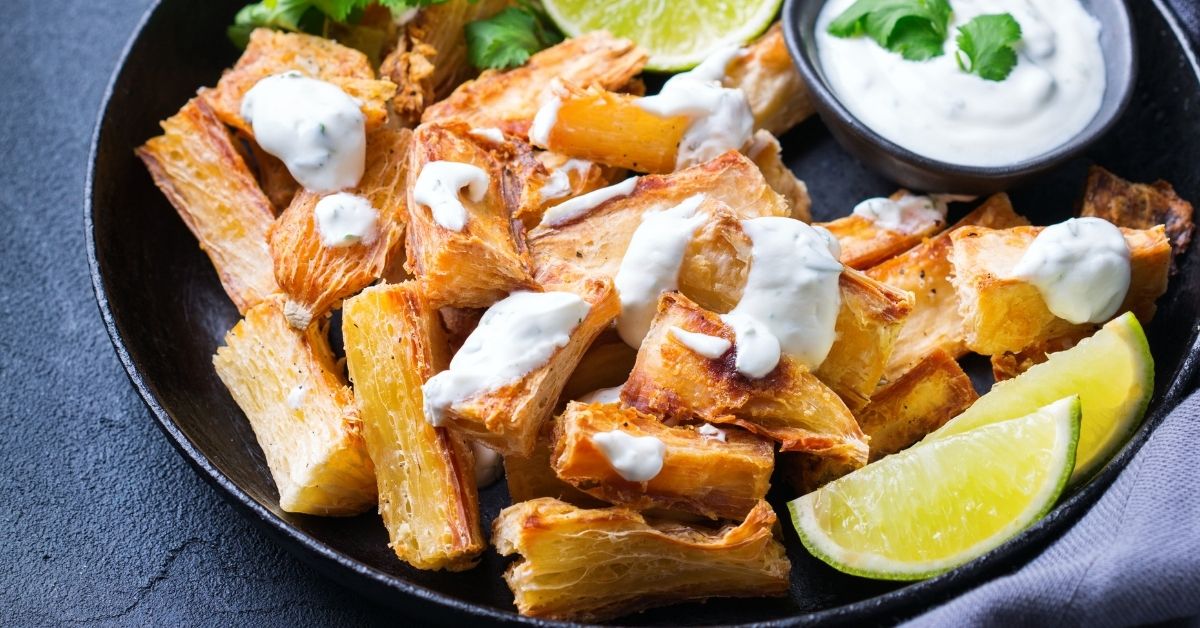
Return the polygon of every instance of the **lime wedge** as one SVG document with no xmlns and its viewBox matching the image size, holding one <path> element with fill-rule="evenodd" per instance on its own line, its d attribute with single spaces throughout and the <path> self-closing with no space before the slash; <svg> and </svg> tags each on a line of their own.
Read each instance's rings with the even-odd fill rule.
<svg viewBox="0 0 1200 628">
<path fill-rule="evenodd" d="M 991 423 L 1023 415 L 1051 401 L 1074 394 L 1081 397 L 1083 417 L 1075 471 L 1071 482 L 1085 478 L 1110 458 L 1142 421 L 1154 387 L 1154 364 L 1144 332 L 1133 314 L 1128 313 L 1111 321 L 1091 337 L 1068 350 L 1051 355 L 1047 362 L 1033 367 L 1016 378 L 997 384 L 966 411 L 926 437 L 922 442 L 937 440 Z"/>
<path fill-rule="evenodd" d="M 589 0 L 544 0 L 543 4 L 548 14 L 565 33 L 571 36 L 597 30 L 606 30 L 616 36 L 631 39 L 650 53 L 647 69 L 661 71 L 679 71 L 694 67 L 711 53 L 723 47 L 743 44 L 765 30 L 778 12 L 782 0 L 693 0 L 685 2 L 674 0 L 611 0 L 604 2 Z"/>
<path fill-rule="evenodd" d="M 877 461 L 789 503 L 793 523 L 808 551 L 842 572 L 878 579 L 911 580 L 927 578 L 967 562 L 993 549 L 1043 516 L 1053 505 L 1064 488 L 1073 468 L 1080 427 L 1080 400 L 1074 396 L 1055 402 L 1024 417 L 992 424 L 945 439 L 919 445 Z"/>
</svg>

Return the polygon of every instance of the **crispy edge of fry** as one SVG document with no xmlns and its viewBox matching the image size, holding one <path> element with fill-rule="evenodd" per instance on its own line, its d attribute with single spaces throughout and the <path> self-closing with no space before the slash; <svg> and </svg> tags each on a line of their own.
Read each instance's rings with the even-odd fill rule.
<svg viewBox="0 0 1200 628">
<path fill-rule="evenodd" d="M 244 318 L 229 333 L 212 358 L 215 371 L 246 416 L 261 448 L 279 493 L 281 510 L 328 516 L 350 516 L 364 512 L 376 503 L 375 473 L 362 436 L 362 424 L 350 390 L 334 362 L 325 326 L 315 325 L 301 332 L 286 325 L 278 299 L 268 299 L 249 309 Z M 293 407 L 289 398 L 297 388 L 303 391 L 303 406 Z"/>
<path fill-rule="evenodd" d="M 680 601 L 713 597 L 748 597 L 781 596 L 787 593 L 790 568 L 784 547 L 773 535 L 778 520 L 767 502 L 759 502 L 742 522 L 714 531 L 671 522 L 653 523 L 637 512 L 622 507 L 584 510 L 547 497 L 510 506 L 502 511 L 493 524 L 493 539 L 500 555 L 522 555 L 504 574 L 522 616 L 597 621 Z M 620 578 L 613 571 L 612 564 L 620 565 Z"/>
<path fill-rule="evenodd" d="M 852 410 L 863 407 L 876 387 L 892 352 L 895 340 L 912 308 L 914 298 L 906 292 L 889 287 L 847 267 L 839 279 L 840 308 L 835 326 L 836 340 L 826 359 L 814 374 L 834 390 Z M 751 245 L 736 217 L 719 211 L 715 218 L 700 229 L 688 247 L 679 277 L 680 291 L 706 309 L 719 313 L 729 312 L 740 300 L 751 261 Z"/>
<path fill-rule="evenodd" d="M 638 97 L 594 88 L 583 90 L 561 82 L 551 93 L 559 102 L 556 118 L 546 137 L 546 144 L 543 148 L 574 157 L 639 172 L 664 174 L 673 172 L 676 168 L 678 147 L 691 122 L 686 116 L 660 117 L 641 108 L 637 103 Z"/>
<path fill-rule="evenodd" d="M 811 209 L 812 203 L 806 184 L 798 178 L 782 161 L 782 148 L 777 138 L 768 131 L 760 129 L 754 135 L 747 154 L 759 167 L 769 185 L 786 200 L 790 210 L 790 217 L 807 223 L 811 221 Z"/>
<path fill-rule="evenodd" d="M 406 267 L 412 274 L 425 279 L 423 284 L 437 307 L 486 307 L 513 291 L 535 287 L 523 227 L 512 216 L 511 197 L 513 185 L 502 161 L 487 148 L 473 141 L 465 124 L 422 124 L 413 134 L 409 159 L 407 189 L 408 226 Z M 468 220 L 461 231 L 454 231 L 435 223 L 430 208 L 413 201 L 413 189 L 422 169 L 427 163 L 440 160 L 466 163 L 482 168 L 489 176 L 490 183 L 484 199 L 477 203 L 459 195 L 468 215 Z"/>
<path fill-rule="evenodd" d="M 263 150 L 252 137 L 238 130 L 234 130 L 234 144 L 249 169 L 254 175 L 261 189 L 269 200 L 277 216 L 290 204 L 292 199 L 301 187 L 291 175 L 282 161 Z"/>
<path fill-rule="evenodd" d="M 856 416 L 871 445 L 869 462 L 873 462 L 909 447 L 968 408 L 978 397 L 970 379 L 951 355 L 936 348 L 897 379 L 879 390 Z M 806 494 L 854 470 L 851 466 L 839 462 L 800 454 L 784 454 L 779 461 L 781 472 L 797 494 Z"/>
<path fill-rule="evenodd" d="M 748 45 L 743 54 L 733 60 L 728 67 L 724 81 L 725 86 L 741 89 L 745 95 L 754 115 L 756 128 L 764 129 L 777 136 L 783 134 L 815 113 L 807 86 L 797 71 L 785 44 L 780 23 L 777 22 L 757 40 Z"/>
<path fill-rule="evenodd" d="M 1170 183 L 1160 180 L 1150 184 L 1133 183 L 1118 176 L 1099 166 L 1094 165 L 1090 168 L 1081 204 L 1081 216 L 1101 217 L 1118 226 L 1133 229 L 1148 229 L 1160 224 L 1164 225 L 1166 235 L 1172 245 L 1173 254 L 1176 258 L 1184 252 L 1190 243 L 1194 228 L 1192 204 L 1179 196 Z M 1172 259 L 1172 274 L 1177 270 Z"/>
<path fill-rule="evenodd" d="M 844 265 L 860 270 L 866 269 L 879 264 L 919 244 L 926 238 L 942 230 L 946 225 L 945 217 L 936 220 L 924 222 L 909 231 L 896 231 L 879 226 L 871 219 L 855 214 L 851 214 L 819 225 L 827 229 L 836 237 L 841 248 L 841 260 Z M 910 194 L 907 190 L 901 189 L 889 196 L 894 201 Z"/>
<path fill-rule="evenodd" d="M 407 126 L 416 126 L 425 108 L 447 95 L 459 84 L 475 75 L 476 71 L 468 61 L 464 27 L 471 21 L 488 18 L 509 5 L 508 0 L 451 0 L 422 7 L 410 21 L 401 27 L 396 48 L 387 55 L 380 66 L 380 74 L 398 85 L 397 95 L 392 100 L 393 110 Z"/>
<path fill-rule="evenodd" d="M 253 306 L 278 290 L 271 266 L 266 236 L 274 221 L 274 209 L 237 150 L 229 132 L 202 99 L 193 98 L 175 115 L 161 123 L 164 134 L 151 139 L 135 150 L 156 184 L 170 202 L 211 260 L 229 297 L 243 315 Z"/>
<path fill-rule="evenodd" d="M 895 347 L 900 333 L 913 308 L 914 298 L 911 293 L 891 287 L 851 268 L 845 268 L 839 280 L 841 305 L 835 325 L 836 339 L 826 359 L 813 373 L 842 398 L 852 411 L 865 406 L 877 387 Z"/>
<path fill-rule="evenodd" d="M 657 415 L 668 421 L 703 420 L 737 425 L 751 432 L 780 442 L 782 451 L 803 451 L 847 461 L 860 466 L 866 462 L 868 454 L 866 439 L 843 400 L 805 368 L 785 355 L 774 370 L 762 378 L 751 380 L 738 373 L 735 366 L 736 340 L 733 330 L 715 314 L 700 307 L 679 292 L 667 292 L 660 296 L 657 315 L 639 350 L 634 369 L 621 391 L 622 402 L 643 412 Z M 668 332 L 673 325 L 689 331 L 722 338 L 731 343 L 731 348 L 717 359 L 704 358 L 675 341 Z"/>
<path fill-rule="evenodd" d="M 556 225 L 540 225 L 531 231 L 528 241 L 538 281 L 557 281 L 564 276 L 615 276 L 630 240 L 647 212 L 671 208 L 694 194 L 704 193 L 710 200 L 725 202 L 736 217 L 788 216 L 788 209 L 784 200 L 769 187 L 758 168 L 745 156 L 735 151 L 730 151 L 710 161 L 666 175 L 647 175 L 638 178 L 634 191 L 630 195 L 609 200 L 572 219 Z"/>
<path fill-rule="evenodd" d="M 509 162 L 509 168 L 515 178 L 521 185 L 520 199 L 514 214 L 523 224 L 527 232 L 537 226 L 547 210 L 571 199 L 618 182 L 626 176 L 626 170 L 589 162 L 588 166 L 565 167 L 572 158 L 549 151 L 537 151 L 528 159 L 516 159 Z M 565 195 L 546 199 L 542 192 L 560 170 L 567 179 L 570 188 Z"/>
<path fill-rule="evenodd" d="M 343 299 L 358 292 L 380 278 L 398 257 L 403 257 L 403 234 L 407 219 L 405 187 L 411 132 L 406 129 L 379 128 L 368 135 L 366 169 L 358 186 L 352 192 L 369 200 L 378 213 L 376 238 L 370 243 L 359 243 L 344 247 L 326 247 L 315 223 L 314 209 L 324 195 L 303 188 L 269 231 L 269 241 L 276 281 L 289 298 L 284 311 L 293 326 L 303 329 L 314 319 L 327 313 Z"/>
<path fill-rule="evenodd" d="M 609 328 L 600 333 L 585 352 L 578 365 L 564 386 L 559 405 L 561 409 L 566 403 L 576 400 L 592 392 L 602 389 L 618 387 L 625 382 L 633 367 L 636 360 L 637 351 L 623 341 L 615 329 Z"/>
<path fill-rule="evenodd" d="M 448 429 L 432 427 L 423 416 L 421 385 L 449 362 L 449 351 L 435 310 L 427 300 L 417 281 L 371 287 L 345 303 L 343 325 L 348 369 L 364 430 L 367 448 L 376 467 L 381 514 L 389 535 L 389 544 L 400 558 L 420 569 L 463 570 L 472 567 L 487 544 L 481 533 L 473 457 L 469 445 Z M 418 517 L 417 512 L 429 508 L 436 503 L 432 516 Z"/>
<path fill-rule="evenodd" d="M 619 90 L 640 72 L 648 57 L 647 53 L 629 40 L 615 38 L 607 32 L 595 31 L 565 41 L 535 54 L 522 66 L 506 71 L 484 71 L 477 79 L 461 84 L 446 98 L 427 107 L 422 116 L 422 122 L 461 120 L 473 128 L 496 127 L 507 133 L 524 139 L 540 105 L 549 97 L 554 78 L 586 88 L 593 86 L 608 90 Z"/>
<path fill-rule="evenodd" d="M 620 312 L 619 295 L 609 279 L 590 279 L 576 292 L 590 304 L 589 312 L 571 333 L 568 343 L 553 354 L 547 363 L 513 383 L 452 404 L 446 411 L 446 424 L 455 431 L 481 443 L 504 455 L 531 455 L 541 426 L 552 415 L 565 383 L 596 336 L 609 326 Z M 545 286 L 549 291 L 557 286 Z"/>
<path fill-rule="evenodd" d="M 509 455 L 503 457 L 505 476 L 511 500 L 513 504 L 544 497 L 554 498 L 584 508 L 608 507 L 609 504 L 578 489 L 558 477 L 551 465 L 553 446 L 553 436 L 557 418 L 547 420 L 540 431 L 533 451 L 527 456 Z"/>
<path fill-rule="evenodd" d="M 1050 354 L 1072 348 L 1080 341 L 1092 335 L 1099 329 L 1100 325 L 1083 325 L 1064 335 L 1039 341 L 1017 352 L 1005 352 L 989 356 L 995 381 L 999 382 L 1016 377 L 1030 368 L 1047 360 Z"/>
<path fill-rule="evenodd" d="M 682 510 L 714 519 L 742 519 L 767 494 L 774 465 L 774 448 L 771 442 L 735 428 L 726 429 L 724 441 L 702 435 L 693 427 L 670 427 L 657 418 L 618 404 L 588 404 L 572 401 L 555 421 L 554 446 L 551 462 L 558 477 L 585 492 L 608 502 L 639 510 L 657 508 Z M 665 444 L 662 469 L 655 477 L 645 482 L 632 482 L 621 477 L 592 439 L 595 434 L 618 429 L 635 437 L 652 436 Z"/>
<path fill-rule="evenodd" d="M 1016 227 L 1000 230 L 968 226 L 954 231 L 951 258 L 954 271 L 953 283 L 959 298 L 959 310 L 965 322 L 967 346 L 973 351 L 985 355 L 1019 351 L 1036 343 L 1071 333 L 1080 327 L 1055 316 L 1050 312 L 1036 287 L 1024 280 L 1009 277 L 1011 270 L 1043 227 Z M 1145 230 L 1122 229 L 1130 250 L 1132 275 L 1129 291 L 1117 314 L 1131 310 L 1144 325 L 1152 318 L 1156 308 L 1155 300 L 1166 291 L 1171 257 L 1171 248 L 1162 225 Z"/>
<path fill-rule="evenodd" d="M 241 116 L 242 98 L 259 80 L 278 73 L 295 70 L 311 77 L 333 83 L 361 102 L 368 130 L 381 125 L 387 120 L 387 102 L 395 92 L 395 85 L 388 81 L 377 81 L 367 55 L 322 37 L 298 33 L 287 33 L 259 27 L 252 32 L 248 46 L 234 67 L 224 73 L 214 88 L 202 88 L 199 94 L 212 108 L 217 117 L 226 124 L 253 137 L 253 130 Z"/>
<path fill-rule="evenodd" d="M 949 256 L 953 245 L 950 233 L 964 226 L 980 226 L 992 228 L 1004 228 L 1028 225 L 1028 221 L 1016 213 L 1007 194 L 1000 193 L 992 196 L 950 228 L 903 253 L 867 270 L 866 274 L 876 280 L 913 294 L 915 298 L 913 310 L 901 329 L 883 376 L 886 381 L 893 381 L 934 349 L 941 349 L 956 358 L 966 355 L 964 322 L 958 310 L 958 298 L 950 277 L 952 270 Z"/>
</svg>

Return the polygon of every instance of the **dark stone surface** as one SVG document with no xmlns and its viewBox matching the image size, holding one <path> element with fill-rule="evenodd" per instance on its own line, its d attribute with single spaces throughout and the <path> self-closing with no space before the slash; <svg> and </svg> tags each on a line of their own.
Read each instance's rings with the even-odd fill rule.
<svg viewBox="0 0 1200 628">
<path fill-rule="evenodd" d="M 0 356 L 0 536 L 0 622 L 6 625 L 301 625 L 394 623 L 403 619 L 322 578 L 276 546 L 222 500 L 173 451 L 126 380 L 100 322 L 87 275 L 81 214 L 86 152 L 102 91 L 118 54 L 149 0 L 19 0 L 8 4 L 0 44 L 7 71 L 0 97 Z M 1173 0 L 1187 19 L 1200 19 L 1193 0 Z"/>
<path fill-rule="evenodd" d="M 21 0 L 7 4 L 0 50 L 7 71 L 0 93 L 0 364 L 0 622 L 7 626 L 52 625 L 368 625 L 401 619 L 323 578 L 279 548 L 228 505 L 172 449 L 129 384 L 100 321 L 88 277 L 83 234 L 82 201 L 86 155 L 102 92 L 121 48 L 149 1 L 145 0 Z"/>
</svg>

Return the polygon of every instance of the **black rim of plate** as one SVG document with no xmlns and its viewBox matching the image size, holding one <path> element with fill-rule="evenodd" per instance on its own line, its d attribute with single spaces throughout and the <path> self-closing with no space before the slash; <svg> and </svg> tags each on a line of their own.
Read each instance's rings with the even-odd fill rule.
<svg viewBox="0 0 1200 628">
<path fill-rule="evenodd" d="M 207 481 L 222 489 L 222 496 L 248 513 L 273 537 L 289 541 L 283 546 L 325 572 L 368 579 L 374 584 L 452 612 L 498 622 L 545 626 L 574 626 L 582 624 L 522 617 L 516 613 L 468 603 L 367 565 L 329 547 L 297 529 L 260 504 L 210 463 L 206 456 L 182 432 L 130 356 L 112 314 L 106 282 L 98 266 L 93 217 L 93 187 L 98 149 L 106 132 L 106 121 L 114 89 L 125 69 L 128 56 L 163 0 L 155 0 L 141 17 L 122 51 L 106 88 L 91 139 L 85 179 L 83 214 L 89 272 L 99 310 L 111 341 L 127 376 L 171 443 Z M 1133 436 L 1096 475 L 1053 508 L 1046 516 L 1004 544 L 981 557 L 941 575 L 850 604 L 747 625 L 762 626 L 784 626 L 880 618 L 891 612 L 920 609 L 924 605 L 936 602 L 983 580 L 983 576 L 1020 551 L 1045 544 L 1052 534 L 1063 532 L 1066 525 L 1078 519 L 1123 469 L 1165 417 L 1185 397 L 1200 366 L 1200 322 L 1188 330 L 1188 350 L 1161 397 L 1151 400 L 1152 407 Z M 1182 45 L 1193 72 L 1200 78 L 1200 62 L 1174 11 L 1160 0 L 1151 0 Z M 438 609 L 431 608 L 426 611 L 437 614 Z"/>
</svg>

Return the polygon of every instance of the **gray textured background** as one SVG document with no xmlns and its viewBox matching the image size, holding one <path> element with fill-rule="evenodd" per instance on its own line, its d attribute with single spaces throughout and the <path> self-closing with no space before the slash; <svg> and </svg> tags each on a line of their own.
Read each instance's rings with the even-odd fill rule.
<svg viewBox="0 0 1200 628">
<path fill-rule="evenodd" d="M 113 352 L 95 305 L 84 252 L 82 204 L 86 155 L 102 92 L 125 40 L 150 2 L 146 0 L 18 0 L 6 3 L 0 49 L 5 69 L 0 101 L 0 418 L 0 624 L 8 626 L 47 625 L 270 625 L 369 624 L 398 618 L 324 579 L 280 549 L 231 508 L 172 449 L 130 385 Z"/>
<path fill-rule="evenodd" d="M 183 462 L 160 433 L 120 368 L 100 321 L 87 274 L 81 213 L 86 153 L 101 95 L 120 49 L 150 0 L 18 0 L 6 3 L 0 51 L 7 72 L 0 94 L 0 388 L 0 601 L 0 625 L 271 625 L 370 624 L 403 619 L 325 580 L 275 546 L 230 507 Z M 1200 21 L 1196 0 L 1171 0 L 1194 29 Z"/>
</svg>

